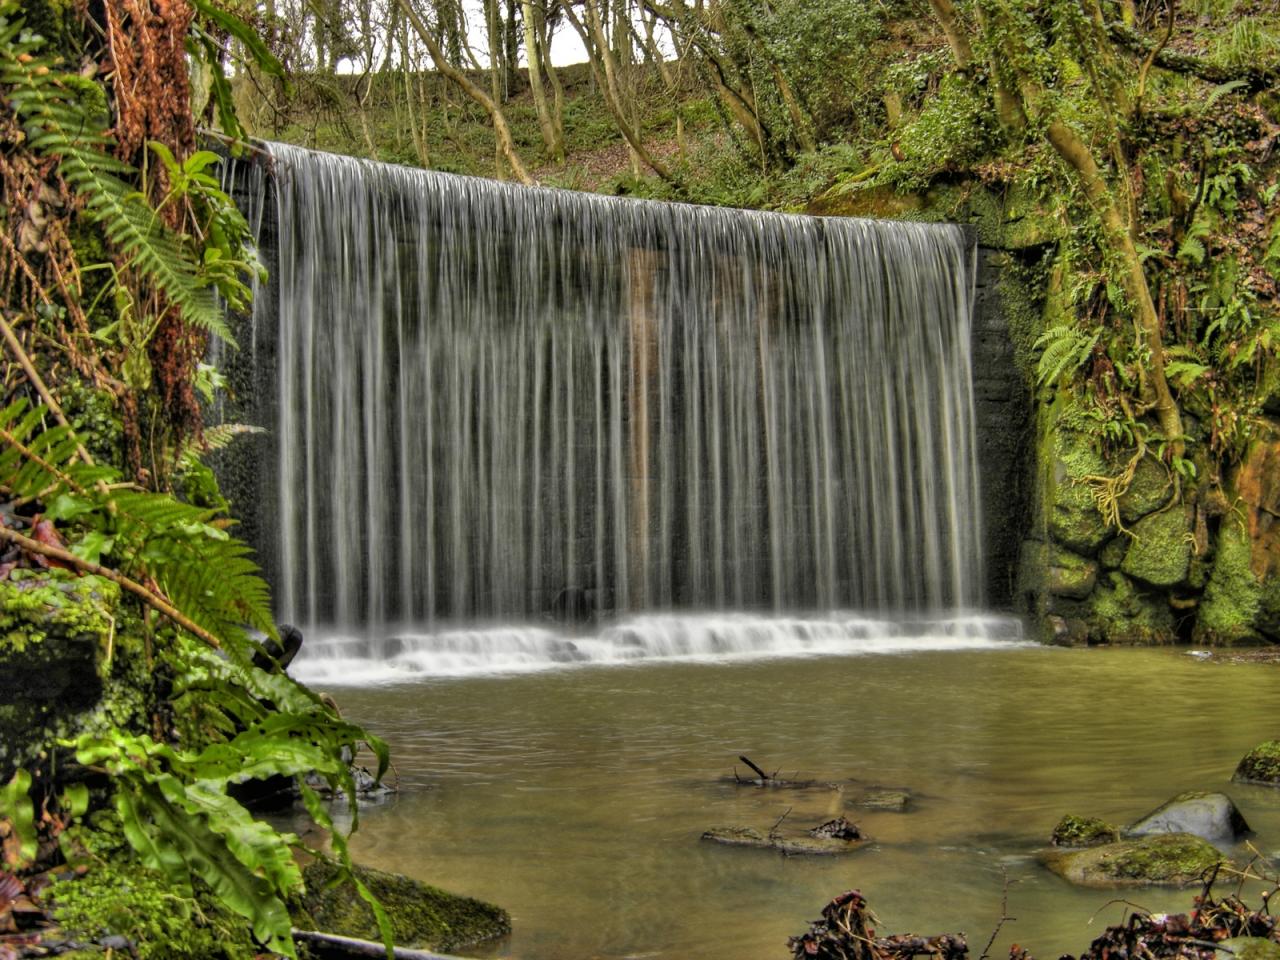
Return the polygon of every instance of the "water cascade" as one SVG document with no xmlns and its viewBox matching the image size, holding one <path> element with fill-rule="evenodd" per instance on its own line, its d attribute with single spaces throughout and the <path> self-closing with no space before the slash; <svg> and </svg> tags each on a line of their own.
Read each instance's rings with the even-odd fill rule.
<svg viewBox="0 0 1280 960">
<path fill-rule="evenodd" d="M 283 619 L 361 637 L 466 637 L 473 623 L 532 624 L 550 615 L 657 621 L 680 610 L 780 616 L 851 611 L 882 618 L 952 617 L 979 604 L 983 577 L 970 363 L 972 251 L 961 229 L 940 225 L 812 218 L 610 198 L 427 172 L 269 144 L 269 161 L 240 164 L 234 176 L 271 257 L 272 286 L 259 297 L 243 353 L 256 368 L 258 419 L 270 432 L 257 534 Z M 505 629 L 488 631 L 468 649 L 500 641 Z M 514 643 L 522 650 L 540 636 L 525 630 Z"/>
</svg>

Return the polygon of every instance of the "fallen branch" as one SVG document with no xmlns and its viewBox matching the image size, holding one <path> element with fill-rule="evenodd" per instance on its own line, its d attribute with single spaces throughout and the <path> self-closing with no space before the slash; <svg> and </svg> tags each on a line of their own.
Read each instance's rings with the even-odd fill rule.
<svg viewBox="0 0 1280 960">
<path fill-rule="evenodd" d="M 217 637 L 182 613 L 164 598 L 136 581 L 116 571 L 93 562 L 87 561 L 64 549 L 43 543 L 0 525 L 0 539 L 7 540 L 19 546 L 27 552 L 57 560 L 80 571 L 104 577 L 133 593 L 158 612 L 215 648 L 219 648 L 221 644 Z"/>
<path fill-rule="evenodd" d="M 754 771 L 760 780 L 766 781 L 773 778 L 767 774 L 747 757 L 744 755 L 739 755 L 739 759 Z"/>
<path fill-rule="evenodd" d="M 1280 63 L 1274 63 L 1232 68 L 1213 63 L 1204 59 L 1163 47 L 1156 41 L 1149 39 L 1123 23 L 1116 22 L 1107 25 L 1107 33 L 1116 44 L 1136 54 L 1151 58 L 1154 65 L 1172 72 L 1192 75 L 1211 83 L 1220 84 L 1233 81 L 1244 81 L 1250 93 L 1266 89 L 1280 80 Z"/>
<path fill-rule="evenodd" d="M 345 960 L 349 958 L 393 958 L 397 960 L 460 960 L 458 958 L 425 950 L 396 946 L 390 951 L 381 943 L 319 932 L 292 929 L 292 937 L 296 943 L 305 944 L 313 955 L 324 960 Z"/>
</svg>

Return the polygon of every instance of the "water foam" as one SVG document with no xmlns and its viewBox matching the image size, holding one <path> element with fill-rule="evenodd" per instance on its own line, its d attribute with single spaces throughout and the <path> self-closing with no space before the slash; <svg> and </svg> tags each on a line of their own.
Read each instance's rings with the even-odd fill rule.
<svg viewBox="0 0 1280 960">
<path fill-rule="evenodd" d="M 724 663 L 776 658 L 891 655 L 1007 648 L 1024 645 L 1020 621 L 1013 618 L 982 614 L 888 621 L 841 610 L 820 616 L 763 617 L 737 613 L 657 614 L 633 617 L 576 635 L 539 625 L 491 625 L 425 632 L 406 629 L 378 639 L 348 633 L 319 631 L 308 639 L 292 671 L 303 682 L 325 685 L 367 685 L 499 674 L 514 674 L 584 667 L 673 662 Z"/>
</svg>

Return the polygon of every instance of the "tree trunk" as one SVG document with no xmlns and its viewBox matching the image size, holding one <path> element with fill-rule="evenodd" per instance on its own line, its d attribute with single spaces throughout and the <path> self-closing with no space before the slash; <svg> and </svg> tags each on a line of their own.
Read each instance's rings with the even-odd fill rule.
<svg viewBox="0 0 1280 960">
<path fill-rule="evenodd" d="M 531 0 L 522 0 L 524 37 L 529 81 L 542 138 L 550 159 L 556 163 L 563 163 L 565 158 L 563 135 L 556 125 L 549 109 L 540 69 L 541 59 L 536 21 Z"/>
<path fill-rule="evenodd" d="M 460 70 L 446 59 L 438 42 L 412 5 L 412 0 L 397 0 L 414 30 L 425 45 L 438 71 L 459 87 L 486 111 L 494 128 L 498 151 L 506 161 L 517 180 L 526 185 L 534 185 L 532 179 L 518 156 L 506 119 L 496 101 L 492 99 Z"/>
</svg>

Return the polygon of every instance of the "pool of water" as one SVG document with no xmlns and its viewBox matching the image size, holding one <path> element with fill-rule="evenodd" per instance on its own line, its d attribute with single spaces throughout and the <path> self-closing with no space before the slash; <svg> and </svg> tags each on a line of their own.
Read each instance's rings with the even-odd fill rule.
<svg viewBox="0 0 1280 960">
<path fill-rule="evenodd" d="M 801 933 L 829 898 L 851 887 L 864 891 L 885 932 L 966 932 L 975 959 L 1000 918 L 1005 892 L 1011 917 L 991 953 L 998 958 L 1016 941 L 1044 960 L 1079 950 L 1129 908 L 1117 896 L 1154 911 L 1189 908 L 1192 892 L 1148 889 L 1118 893 L 1075 889 L 1036 861 L 1056 821 L 1068 811 L 1127 823 L 1185 788 L 1220 789 L 1232 795 L 1256 831 L 1253 842 L 1265 855 L 1280 856 L 1280 791 L 1229 783 L 1237 759 L 1260 740 L 1279 735 L 1280 672 L 1274 666 L 1204 663 L 1175 650 L 1072 650 L 997 643 L 977 649 L 894 650 L 873 655 L 650 661 L 330 688 L 345 714 L 390 741 L 400 791 L 393 800 L 365 810 L 352 847 L 357 860 L 500 904 L 511 911 L 514 931 L 509 940 L 474 955 L 528 958 L 783 958 L 787 936 Z M 698 839 L 712 825 L 748 825 L 766 832 L 775 821 L 810 826 L 843 812 L 876 841 L 846 858 L 784 857 L 771 851 L 722 847 Z M 766 791 L 727 783 L 741 754 L 791 777 L 848 782 L 842 790 Z M 906 813 L 847 808 L 862 784 L 901 787 L 912 793 Z"/>
</svg>

